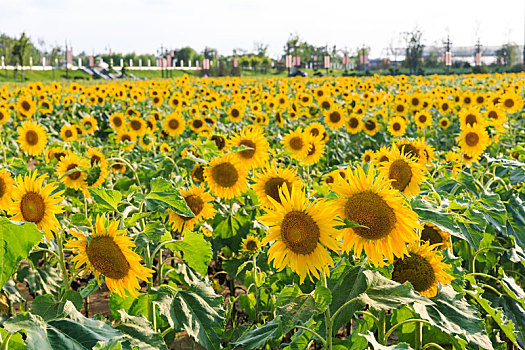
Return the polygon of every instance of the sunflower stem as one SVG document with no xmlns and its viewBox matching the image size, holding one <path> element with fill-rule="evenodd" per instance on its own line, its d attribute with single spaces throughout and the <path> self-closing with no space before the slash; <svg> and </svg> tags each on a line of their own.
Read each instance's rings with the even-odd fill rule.
<svg viewBox="0 0 525 350">
<path fill-rule="evenodd" d="M 417 322 L 416 324 L 415 337 L 414 342 L 415 340 L 415 350 L 421 350 L 422 348 L 422 341 L 423 327 L 422 329 L 423 324 L 421 322 Z"/>
<path fill-rule="evenodd" d="M 507 249 L 505 248 L 492 246 L 488 246 L 480 249 L 474 253 L 474 254 L 471 261 L 471 267 L 472 273 L 476 273 L 475 263 L 478 255 L 482 252 L 488 250 L 494 249 L 495 250 L 507 251 Z"/>
<path fill-rule="evenodd" d="M 64 231 L 60 231 L 57 236 L 59 252 L 58 257 L 64 285 L 64 292 L 69 290 L 70 289 L 69 280 L 68 274 L 66 266 L 65 261 L 63 246 L 63 238 Z"/>
<path fill-rule="evenodd" d="M 332 345 L 333 323 L 333 319 L 331 316 L 329 307 L 327 307 L 324 313 L 325 317 L 326 331 L 326 342 L 325 346 L 328 350 L 332 350 Z M 322 285 L 326 288 L 328 288 L 326 275 L 327 274 L 323 273 L 321 275 Z"/>
<path fill-rule="evenodd" d="M 386 341 L 394 331 L 394 330 L 403 325 L 407 323 L 414 322 L 415 322 L 422 325 L 423 323 L 425 324 L 429 324 L 430 326 L 430 322 L 422 319 L 407 319 L 391 327 L 386 334 L 385 339 Z"/>
<path fill-rule="evenodd" d="M 378 342 L 383 345 L 386 345 L 386 340 L 387 340 L 390 333 L 387 334 L 385 333 L 386 329 L 386 312 L 385 310 L 381 310 L 378 314 L 378 318 L 379 322 L 377 323 L 378 333 Z"/>
<path fill-rule="evenodd" d="M 309 332 L 320 340 L 324 347 L 325 346 L 326 348 L 327 344 L 327 343 L 325 339 L 316 332 L 306 327 L 300 326 L 301 325 L 296 325 L 295 328 L 304 330 Z"/>
<path fill-rule="evenodd" d="M 255 314 L 254 323 L 257 324 L 258 320 L 258 315 L 259 297 L 257 281 L 257 264 L 256 259 L 258 254 L 253 254 L 252 261 L 252 266 L 253 270 L 252 274 L 254 279 L 254 294 L 256 301 L 255 310 Z"/>
</svg>

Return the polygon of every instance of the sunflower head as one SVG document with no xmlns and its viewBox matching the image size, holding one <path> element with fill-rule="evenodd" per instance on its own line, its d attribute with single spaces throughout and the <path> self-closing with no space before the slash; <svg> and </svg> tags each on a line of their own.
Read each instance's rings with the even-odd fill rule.
<svg viewBox="0 0 525 350">
<path fill-rule="evenodd" d="M 238 160 L 233 154 L 230 153 L 214 159 L 209 164 L 204 170 L 204 177 L 211 191 L 217 196 L 226 199 L 231 199 L 247 190 L 247 169 L 240 164 Z"/>
<path fill-rule="evenodd" d="M 290 192 L 293 185 L 300 185 L 300 180 L 295 171 L 290 168 L 279 168 L 274 165 L 269 164 L 261 170 L 257 175 L 253 188 L 256 193 L 259 203 L 266 207 L 271 207 L 272 205 L 268 198 L 269 197 L 280 203 L 279 191 L 281 187 L 286 186 Z"/>
<path fill-rule="evenodd" d="M 41 154 L 44 150 L 47 143 L 47 134 L 45 128 L 41 125 L 33 121 L 25 121 L 18 129 L 18 143 L 20 144 L 20 148 L 27 153 L 32 156 L 37 156 Z"/>
<path fill-rule="evenodd" d="M 421 232 L 421 240 L 430 244 L 428 245 L 436 246 L 441 249 L 445 249 L 447 247 L 451 248 L 450 234 L 442 230 L 438 227 L 434 225 L 429 223 L 425 223 L 422 231 Z"/>
<path fill-rule="evenodd" d="M 388 161 L 381 163 L 380 172 L 386 179 L 392 180 L 391 184 L 392 188 L 398 190 L 409 197 L 419 194 L 420 190 L 419 185 L 425 180 L 424 171 L 424 166 L 417 162 L 413 158 L 401 153 L 397 147 L 393 145 L 387 157 Z"/>
<path fill-rule="evenodd" d="M 9 172 L 4 169 L 0 169 L 0 208 L 7 211 L 11 203 L 11 198 L 12 194 L 11 194 L 13 187 L 13 180 Z"/>
<path fill-rule="evenodd" d="M 261 244 L 258 238 L 254 235 L 251 235 L 251 234 L 242 240 L 242 250 L 247 253 L 250 254 L 254 254 L 258 252 L 261 246 Z"/>
</svg>

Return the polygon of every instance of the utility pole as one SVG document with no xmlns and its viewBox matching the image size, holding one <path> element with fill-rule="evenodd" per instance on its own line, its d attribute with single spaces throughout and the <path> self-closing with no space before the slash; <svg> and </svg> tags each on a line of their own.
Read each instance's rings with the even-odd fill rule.
<svg viewBox="0 0 525 350">
<path fill-rule="evenodd" d="M 68 72 L 68 50 L 67 39 L 65 42 L 65 61 L 66 75 L 66 79 L 69 79 Z"/>
<path fill-rule="evenodd" d="M 479 37 L 475 46 L 475 66 L 481 66 L 481 50 L 482 46 L 480 42 L 480 41 Z"/>
<path fill-rule="evenodd" d="M 449 35 L 447 35 L 447 39 L 444 43 L 445 47 L 445 63 L 447 72 L 448 74 L 451 64 L 452 66 L 452 62 L 451 49 L 452 43 L 450 40 Z"/>
</svg>

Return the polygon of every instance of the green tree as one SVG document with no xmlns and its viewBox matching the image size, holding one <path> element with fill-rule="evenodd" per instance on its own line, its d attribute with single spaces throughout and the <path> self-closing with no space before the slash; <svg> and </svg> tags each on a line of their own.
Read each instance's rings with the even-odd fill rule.
<svg viewBox="0 0 525 350">
<path fill-rule="evenodd" d="M 18 67 L 18 63 L 21 67 L 21 76 L 22 82 L 24 79 L 24 72 L 23 68 L 24 64 L 24 57 L 27 49 L 30 44 L 30 39 L 24 34 L 26 33 L 22 33 L 21 37 L 15 43 L 13 47 L 12 53 L 16 60 L 16 64 Z M 17 69 L 18 68 L 15 68 L 15 73 Z"/>
<path fill-rule="evenodd" d="M 417 28 L 410 32 L 405 33 L 406 51 L 405 65 L 410 69 L 410 73 L 416 73 L 419 66 L 421 62 L 422 52 L 423 54 L 424 45 L 421 43 L 423 32 Z"/>
</svg>

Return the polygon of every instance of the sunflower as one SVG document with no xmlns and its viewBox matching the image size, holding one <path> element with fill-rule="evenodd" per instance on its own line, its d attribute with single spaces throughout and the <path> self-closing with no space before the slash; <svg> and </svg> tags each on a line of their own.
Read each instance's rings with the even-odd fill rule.
<svg viewBox="0 0 525 350">
<path fill-rule="evenodd" d="M 293 158 L 299 161 L 305 159 L 308 153 L 309 147 L 309 141 L 311 137 L 310 135 L 302 131 L 302 129 L 298 127 L 298 128 L 290 132 L 283 137 L 282 143 L 286 149 L 290 152 Z"/>
<path fill-rule="evenodd" d="M 119 221 L 108 223 L 104 217 L 98 216 L 96 219 L 96 229 L 92 229 L 92 237 L 89 241 L 82 233 L 71 230 L 70 232 L 76 239 L 69 240 L 66 245 L 74 250 L 78 254 L 72 259 L 77 269 L 81 268 L 85 263 L 87 270 L 93 270 L 97 281 L 99 281 L 100 274 L 104 276 L 106 284 L 111 293 L 115 293 L 125 298 L 126 291 L 135 298 L 139 295 L 138 290 L 141 289 L 137 279 L 146 280 L 152 276 L 153 270 L 146 268 L 139 263 L 143 259 L 129 248 L 135 247 L 131 237 L 127 236 L 126 231 L 122 230 L 118 230 Z"/>
<path fill-rule="evenodd" d="M 116 162 L 111 165 L 111 171 L 115 173 L 125 173 L 126 169 L 126 168 L 125 164 L 118 162 Z"/>
<path fill-rule="evenodd" d="M 473 126 L 474 124 L 483 125 L 485 124 L 485 120 L 479 111 L 475 108 L 469 108 L 464 110 L 462 110 L 459 114 L 460 126 L 463 130 L 467 125 Z"/>
<path fill-rule="evenodd" d="M 194 182 L 205 182 L 204 174 L 205 166 L 202 164 L 195 163 L 194 168 L 193 168 L 191 173 L 191 177 Z"/>
<path fill-rule="evenodd" d="M 113 129 L 117 131 L 124 127 L 125 127 L 126 124 L 124 114 L 122 113 L 113 113 L 109 120 L 112 129 Z"/>
<path fill-rule="evenodd" d="M 257 128 L 252 128 L 246 127 L 241 131 L 239 135 L 234 135 L 227 143 L 227 149 L 231 149 L 233 147 L 245 146 L 251 148 L 234 153 L 240 164 L 248 169 L 257 168 L 268 161 L 269 155 L 268 151 L 270 147 L 269 144 L 261 130 Z"/>
<path fill-rule="evenodd" d="M 64 125 L 61 127 L 60 134 L 61 137 L 65 142 L 74 141 L 78 139 L 78 133 L 77 129 L 75 125 Z"/>
<path fill-rule="evenodd" d="M 454 179 L 461 169 L 462 158 L 460 153 L 453 151 L 448 151 L 446 154 L 445 158 L 446 162 L 450 163 L 454 163 L 449 167 L 446 168 L 452 171 L 452 177 L 453 175 Z"/>
<path fill-rule="evenodd" d="M 373 117 L 368 117 L 364 120 L 363 129 L 367 135 L 368 134 L 370 136 L 374 136 L 379 130 L 379 125 L 377 119 Z"/>
<path fill-rule="evenodd" d="M 413 242 L 409 248 L 409 255 L 396 259 L 393 265 L 392 280 L 401 283 L 410 282 L 416 291 L 428 298 L 436 296 L 437 292 L 437 283 L 448 284 L 454 279 L 446 270 L 450 270 L 450 266 L 443 262 L 443 257 L 439 251 L 433 250 L 434 246 L 430 246 L 428 242 L 419 245 L 419 242 Z"/>
<path fill-rule="evenodd" d="M 299 274 L 301 284 L 307 275 L 312 279 L 312 276 L 319 278 L 319 271 L 329 276 L 330 272 L 329 267 L 334 265 L 327 248 L 339 252 L 340 245 L 335 238 L 337 231 L 334 227 L 337 223 L 333 218 L 333 209 L 323 200 L 310 201 L 299 187 L 293 186 L 290 192 L 287 186 L 282 186 L 279 193 L 280 203 L 270 197 L 268 198 L 274 207 L 258 219 L 263 224 L 269 227 L 267 236 L 261 241 L 263 245 L 274 241 L 268 251 L 269 261 L 273 261 L 273 265 L 279 272 L 289 265 L 292 271 Z"/>
<path fill-rule="evenodd" d="M 489 107 L 485 112 L 485 116 L 489 123 L 495 127 L 497 131 L 503 132 L 505 131 L 505 127 L 504 125 L 507 120 L 507 116 L 506 116 L 505 112 L 496 106 L 492 106 L 494 107 Z"/>
<path fill-rule="evenodd" d="M 361 121 L 361 117 L 355 114 L 351 114 L 346 121 L 345 126 L 346 126 L 346 130 L 352 134 L 356 134 L 360 131 L 362 130 L 363 125 Z"/>
<path fill-rule="evenodd" d="M 241 165 L 237 157 L 231 153 L 229 154 L 225 154 L 212 160 L 204 170 L 204 177 L 210 190 L 214 195 L 224 199 L 231 199 L 247 190 L 247 169 Z"/>
<path fill-rule="evenodd" d="M 212 140 L 215 144 L 217 148 L 217 150 L 222 151 L 226 146 L 226 139 L 224 136 L 216 134 L 212 135 L 211 134 L 210 140 Z"/>
<path fill-rule="evenodd" d="M 450 125 L 450 120 L 446 117 L 442 117 L 439 121 L 439 126 L 444 130 L 448 129 Z"/>
<path fill-rule="evenodd" d="M 53 112 L 53 106 L 50 101 L 49 102 L 46 98 L 38 103 L 38 110 L 43 114 L 49 114 Z"/>
<path fill-rule="evenodd" d="M 175 112 L 166 116 L 162 124 L 163 129 L 169 136 L 173 137 L 181 135 L 184 131 L 186 124 L 185 120 L 179 113 Z"/>
<path fill-rule="evenodd" d="M 375 154 L 373 150 L 371 149 L 367 149 L 363 154 L 361 158 L 363 163 L 367 163 L 371 162 L 374 158 L 374 154 Z"/>
<path fill-rule="evenodd" d="M 132 133 L 125 129 L 122 129 L 118 131 L 118 132 L 115 136 L 115 142 L 124 144 L 124 149 L 129 151 L 133 149 L 135 145 L 136 140 L 136 136 Z"/>
<path fill-rule="evenodd" d="M 57 167 L 57 171 L 58 175 L 63 183 L 68 187 L 76 190 L 85 188 L 87 185 L 86 178 L 87 180 L 87 175 L 86 171 L 89 167 L 89 162 L 85 159 L 80 159 L 77 155 L 73 153 L 69 153 L 58 162 Z M 65 174 L 69 172 L 69 174 Z"/>
<path fill-rule="evenodd" d="M 245 111 L 245 107 L 242 105 L 234 105 L 229 109 L 228 114 L 228 116 L 229 120 L 235 123 L 239 122 L 243 119 Z"/>
<path fill-rule="evenodd" d="M 308 165 L 316 164 L 320 160 L 323 155 L 325 148 L 325 143 L 322 142 L 322 138 L 320 137 L 311 137 L 308 142 L 309 146 L 308 149 L 308 153 L 307 153 L 305 158 L 301 160 L 304 163 Z"/>
<path fill-rule="evenodd" d="M 342 108 L 333 108 L 329 110 L 324 112 L 325 117 L 324 120 L 325 122 L 330 128 L 335 129 L 339 129 L 345 124 L 345 120 L 346 118 Z"/>
<path fill-rule="evenodd" d="M 488 134 L 485 128 L 481 125 L 476 123 L 472 126 L 468 125 L 462 130 L 460 135 L 458 136 L 457 140 L 463 152 L 469 156 L 474 157 L 483 153 L 484 151 L 490 143 L 490 139 Z"/>
<path fill-rule="evenodd" d="M 195 216 L 193 217 L 189 217 L 183 216 L 169 209 L 168 208 L 169 222 L 174 230 L 181 232 L 186 229 L 193 230 L 194 226 L 204 220 L 214 218 L 216 211 L 213 206 L 213 198 L 209 193 L 205 192 L 204 188 L 199 186 L 193 186 L 188 190 L 181 190 L 180 192 L 186 203 Z"/>
<path fill-rule="evenodd" d="M 391 149 L 388 155 L 388 161 L 382 163 L 379 169 L 380 174 L 387 179 L 392 180 L 391 187 L 399 191 L 409 198 L 420 193 L 420 185 L 425 179 L 424 170 L 424 166 L 405 154 L 401 154 L 398 148 L 394 145 Z"/>
<path fill-rule="evenodd" d="M 417 222 L 418 216 L 410 207 L 407 201 L 399 191 L 390 188 L 390 181 L 378 176 L 372 164 L 366 174 L 360 166 L 353 171 L 348 171 L 346 179 L 335 184 L 332 188 L 341 198 L 335 200 L 333 211 L 337 212 L 340 217 L 354 222 L 365 227 L 344 228 L 343 233 L 343 248 L 348 253 L 353 247 L 355 256 L 359 257 L 364 249 L 367 256 L 375 266 L 384 266 L 383 256 L 393 263 L 394 257 L 401 257 L 407 253 L 406 244 L 420 239 L 414 230 L 423 228 Z"/>
<path fill-rule="evenodd" d="M 157 96 L 159 95 L 152 97 L 151 101 L 152 101 L 153 106 L 158 107 L 160 107 L 164 102 L 164 100 L 162 96 Z"/>
<path fill-rule="evenodd" d="M 7 210 L 11 203 L 11 199 L 13 187 L 13 180 L 9 172 L 4 169 L 0 169 L 0 210 Z"/>
<path fill-rule="evenodd" d="M 32 156 L 37 156 L 41 154 L 44 150 L 46 146 L 47 142 L 47 136 L 46 129 L 42 126 L 33 121 L 27 121 L 22 123 L 20 127 L 18 127 L 18 143 L 20 144 L 20 148 L 27 153 Z"/>
<path fill-rule="evenodd" d="M 29 97 L 25 96 L 21 96 L 17 101 L 17 109 L 19 113 L 19 115 L 23 118 L 30 118 L 35 114 L 36 110 L 36 105 L 33 100 Z"/>
<path fill-rule="evenodd" d="M 399 116 L 395 116 L 389 119 L 387 130 L 391 133 L 390 134 L 393 136 L 401 137 L 405 134 L 407 125 L 405 119 Z"/>
<path fill-rule="evenodd" d="M 12 189 L 11 196 L 12 200 L 8 212 L 12 220 L 26 222 L 31 222 L 35 223 L 38 229 L 43 231 L 49 241 L 53 236 L 52 232 L 58 232 L 60 225 L 55 215 L 63 212 L 63 206 L 58 204 L 64 199 L 63 195 L 65 191 L 57 191 L 59 185 L 55 182 L 44 185 L 44 181 L 47 176 L 46 174 L 37 177 L 36 171 L 23 176 L 19 175 L 16 179 L 15 184 Z"/>
<path fill-rule="evenodd" d="M 258 202 L 265 207 L 271 207 L 272 205 L 268 198 L 269 196 L 280 204 L 279 189 L 285 185 L 287 186 L 289 191 L 291 191 L 293 185 L 300 187 L 301 185 L 301 180 L 297 175 L 295 170 L 291 168 L 279 168 L 274 165 L 269 164 L 258 173 L 255 178 L 253 188 L 257 196 Z"/>
<path fill-rule="evenodd" d="M 203 118 L 197 117 L 193 117 L 188 123 L 188 124 L 190 127 L 190 129 L 197 133 L 200 133 L 201 130 L 205 128 L 206 128 L 206 124 Z"/>
<path fill-rule="evenodd" d="M 82 125 L 83 131 L 87 134 L 94 134 L 97 129 L 98 129 L 98 123 L 96 119 L 92 116 L 88 115 L 84 116 L 80 122 L 81 127 Z"/>
<path fill-rule="evenodd" d="M 430 126 L 432 123 L 432 116 L 429 112 L 423 111 L 418 113 L 415 116 L 416 125 L 417 125 L 419 129 L 423 129 L 426 127 Z"/>
<path fill-rule="evenodd" d="M 163 142 L 160 146 L 160 151 L 163 152 L 167 153 L 171 152 L 171 149 L 169 145 L 165 142 Z"/>
<path fill-rule="evenodd" d="M 325 128 L 322 124 L 318 122 L 313 122 L 315 123 L 310 123 L 306 128 L 304 132 L 314 137 L 316 137 L 320 136 L 320 141 L 324 143 L 328 142 L 329 138 L 328 132 L 327 132 Z"/>
<path fill-rule="evenodd" d="M 433 246 L 435 245 L 441 250 L 447 248 L 451 248 L 450 234 L 442 230 L 438 227 L 432 224 L 428 223 L 424 223 L 423 229 L 421 232 L 421 241 L 429 242 L 428 243 Z"/>
<path fill-rule="evenodd" d="M 10 113 L 8 109 L 1 107 L 0 108 L 0 125 L 5 124 L 9 121 L 9 119 Z"/>
<path fill-rule="evenodd" d="M 242 240 L 242 250 L 248 254 L 252 254 L 257 253 L 261 246 L 261 242 L 259 240 L 255 235 L 249 234 L 247 237 Z"/>
<path fill-rule="evenodd" d="M 513 92 L 508 92 L 502 95 L 501 94 L 500 102 L 498 105 L 500 108 L 509 113 L 513 113 L 522 109 L 523 107 L 523 102 L 521 97 L 515 93 Z"/>
<path fill-rule="evenodd" d="M 108 162 L 103 154 L 95 147 L 90 147 L 86 153 L 89 159 L 90 168 L 88 172 L 87 179 L 87 185 L 90 187 L 101 187 L 108 175 Z"/>
</svg>

